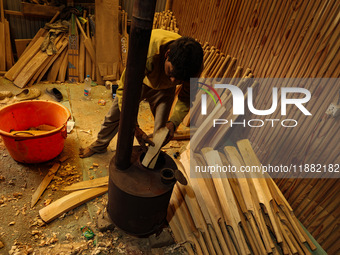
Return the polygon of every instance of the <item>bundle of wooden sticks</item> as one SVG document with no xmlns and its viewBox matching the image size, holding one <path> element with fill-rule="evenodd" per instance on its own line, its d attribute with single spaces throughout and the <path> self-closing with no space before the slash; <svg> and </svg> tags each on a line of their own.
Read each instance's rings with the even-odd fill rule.
<svg viewBox="0 0 340 255">
<path fill-rule="evenodd" d="M 154 16 L 153 27 L 153 29 L 162 29 L 172 31 L 176 33 L 179 33 L 179 29 L 177 26 L 176 18 L 175 17 L 171 11 L 167 10 L 167 11 L 160 12 L 156 12 Z"/>
<path fill-rule="evenodd" d="M 295 216 L 292 209 L 270 176 L 260 173 L 229 172 L 217 171 L 208 173 L 195 171 L 195 166 L 229 166 L 239 170 L 243 167 L 261 165 L 248 140 L 241 140 L 237 142 L 237 147 L 231 146 L 226 146 L 223 152 L 207 147 L 202 149 L 199 153 L 191 153 L 187 150 L 181 154 L 181 161 L 176 161 L 181 171 L 186 174 L 188 181 L 187 187 L 176 182 L 168 211 L 168 221 L 177 242 L 183 243 L 189 254 L 213 254 L 308 254 L 317 248 L 310 239 Z"/>
</svg>

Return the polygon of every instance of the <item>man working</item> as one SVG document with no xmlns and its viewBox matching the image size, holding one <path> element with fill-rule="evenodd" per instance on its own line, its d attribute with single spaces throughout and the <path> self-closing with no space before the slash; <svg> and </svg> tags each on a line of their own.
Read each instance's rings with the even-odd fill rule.
<svg viewBox="0 0 340 255">
<path fill-rule="evenodd" d="M 164 145 L 172 139 L 175 131 L 188 112 L 190 107 L 190 78 L 199 76 L 202 69 L 203 55 L 203 51 L 201 45 L 193 39 L 189 37 L 182 37 L 176 33 L 160 29 L 154 29 L 151 35 L 147 58 L 145 74 L 142 87 L 141 100 L 145 99 L 149 102 L 150 108 L 154 117 L 154 132 L 165 126 L 169 129 L 169 134 Z M 89 157 L 96 153 L 102 153 L 106 151 L 111 141 L 118 131 L 125 76 L 125 69 L 118 84 L 117 94 L 112 106 L 105 118 L 97 137 L 97 140 L 88 147 L 80 150 L 80 157 L 84 158 Z M 153 145 L 153 143 L 137 124 L 135 131 L 135 137 L 144 149 L 146 143 Z M 168 122 L 169 115 L 175 94 L 176 86 L 182 83 L 182 85 L 174 111 Z"/>
</svg>

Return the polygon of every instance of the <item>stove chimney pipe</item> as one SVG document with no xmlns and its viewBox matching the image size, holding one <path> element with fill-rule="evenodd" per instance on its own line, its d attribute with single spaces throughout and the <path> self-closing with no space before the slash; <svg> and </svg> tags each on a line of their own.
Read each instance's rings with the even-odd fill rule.
<svg viewBox="0 0 340 255">
<path fill-rule="evenodd" d="M 131 165 L 131 159 L 135 128 L 137 120 L 139 104 L 143 80 L 145 75 L 145 68 L 151 33 L 156 3 L 156 0 L 135 0 L 130 31 L 127 64 L 125 72 L 125 82 L 124 87 L 122 109 L 121 109 L 119 130 L 118 135 L 115 165 L 119 170 L 127 170 Z"/>
</svg>

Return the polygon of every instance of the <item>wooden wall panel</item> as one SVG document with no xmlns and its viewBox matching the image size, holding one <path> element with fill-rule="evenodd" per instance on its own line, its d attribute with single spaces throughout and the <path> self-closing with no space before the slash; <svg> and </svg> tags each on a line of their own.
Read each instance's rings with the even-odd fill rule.
<svg viewBox="0 0 340 255">
<path fill-rule="evenodd" d="M 190 0 L 183 1 L 173 0 L 172 10 L 177 20 L 180 34 L 194 37 L 202 43 L 208 42 L 210 46 L 215 46 L 220 52 L 237 58 L 237 65 L 250 68 L 256 78 L 331 78 L 340 78 L 340 2 L 336 0 L 321 1 L 317 0 L 306 1 L 264 0 L 253 1 L 249 0 L 212 0 L 208 1 Z M 333 79 L 329 83 L 307 84 L 303 87 L 310 89 L 313 98 L 304 106 L 312 112 L 312 117 L 305 116 L 299 111 L 291 111 L 291 115 L 286 117 L 296 119 L 299 123 L 298 127 L 291 129 L 277 129 L 268 127 L 248 129 L 243 138 L 248 138 L 252 143 L 256 153 L 263 163 L 275 165 L 301 164 L 306 163 L 327 164 L 340 162 L 340 144 L 339 139 L 340 119 L 329 118 L 325 113 L 330 103 L 339 100 L 340 83 Z M 340 237 L 339 228 L 340 203 L 339 198 L 339 181 L 322 179 L 288 179 L 284 178 L 276 181 L 293 207 L 299 214 L 302 222 L 330 254 L 334 254 L 339 251 L 340 247 L 337 241 Z M 272 86 L 280 87 L 280 84 L 268 84 L 259 88 L 259 92 L 254 103 L 256 109 L 268 109 L 272 101 Z M 281 118 L 280 111 L 265 118 Z M 309 217 L 303 214 L 309 212 Z M 310 203 L 308 208 L 306 200 Z"/>
</svg>

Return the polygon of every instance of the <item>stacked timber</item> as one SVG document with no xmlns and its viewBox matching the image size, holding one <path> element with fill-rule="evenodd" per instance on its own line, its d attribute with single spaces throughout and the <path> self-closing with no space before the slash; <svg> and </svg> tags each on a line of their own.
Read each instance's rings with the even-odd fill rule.
<svg viewBox="0 0 340 255">
<path fill-rule="evenodd" d="M 112 8 L 116 6 L 109 3 L 107 5 L 100 5 L 96 9 L 104 8 L 100 15 L 100 19 L 97 18 L 95 24 L 91 15 L 87 16 L 86 9 L 83 13 L 83 17 L 78 17 L 74 14 L 71 15 L 68 33 L 60 33 L 54 41 L 57 51 L 49 54 L 41 50 L 41 46 L 46 38 L 49 34 L 49 27 L 41 28 L 21 55 L 17 62 L 13 67 L 10 65 L 13 61 L 4 62 L 7 58 L 1 58 L 4 63 L 0 65 L 1 70 L 9 69 L 5 76 L 9 80 L 13 81 L 15 85 L 21 88 L 46 80 L 49 82 L 83 82 L 86 75 L 89 74 L 93 80 L 96 80 L 98 84 L 102 84 L 105 80 L 109 80 L 113 81 L 119 79 L 122 72 L 126 65 L 128 51 L 129 35 L 127 32 L 127 14 L 124 10 L 120 11 L 117 3 L 117 8 Z M 178 33 L 178 30 L 175 19 L 171 12 L 155 13 L 154 28 L 164 28 Z M 115 21 L 112 28 L 107 26 L 107 19 L 112 19 L 112 16 Z M 59 16 L 59 11 L 48 24 L 53 24 Z M 12 50 L 4 51 L 5 47 L 1 47 L 1 56 L 8 52 L 12 53 Z M 0 26 L 0 32 L 5 31 L 1 21 Z M 105 6 L 111 7 L 105 9 Z"/>
<path fill-rule="evenodd" d="M 47 72 L 51 72 L 52 69 L 57 71 L 57 74 L 64 74 L 61 80 L 65 80 L 66 70 L 68 62 L 67 61 L 67 57 L 64 53 L 66 50 L 68 43 L 68 37 L 67 33 L 59 33 L 55 39 L 54 38 L 55 51 L 51 54 L 42 51 L 41 47 L 45 39 L 49 32 L 46 28 L 41 28 L 37 33 L 14 66 L 6 72 L 5 77 L 13 82 L 17 86 L 21 88 L 25 87 L 27 84 L 31 85 L 35 82 L 39 82 L 44 76 Z M 51 20 L 50 24 L 55 21 L 59 14 L 58 12 Z M 53 63 L 61 64 L 56 69 L 54 64 L 54 68 L 50 68 Z M 66 61 L 63 60 L 66 58 Z"/>
<path fill-rule="evenodd" d="M 161 12 L 156 12 L 154 16 L 153 27 L 153 29 L 162 29 L 170 31 L 177 33 L 179 33 L 179 28 L 178 28 L 176 19 L 172 12 L 169 10 Z"/>
<path fill-rule="evenodd" d="M 237 141 L 237 147 L 231 146 L 224 147 L 223 152 L 207 147 L 202 149 L 198 152 L 190 154 L 189 149 L 181 154 L 181 161 L 176 161 L 179 168 L 187 176 L 188 185 L 184 186 L 176 182 L 168 211 L 168 221 L 177 242 L 183 242 L 189 254 L 194 254 L 194 250 L 198 254 L 311 254 L 311 250 L 317 249 L 301 226 L 288 202 L 269 175 L 265 175 L 260 172 L 240 172 L 241 167 L 249 167 L 261 165 L 248 140 Z M 193 166 L 209 166 L 224 166 L 238 170 L 236 171 L 195 171 Z"/>
</svg>

